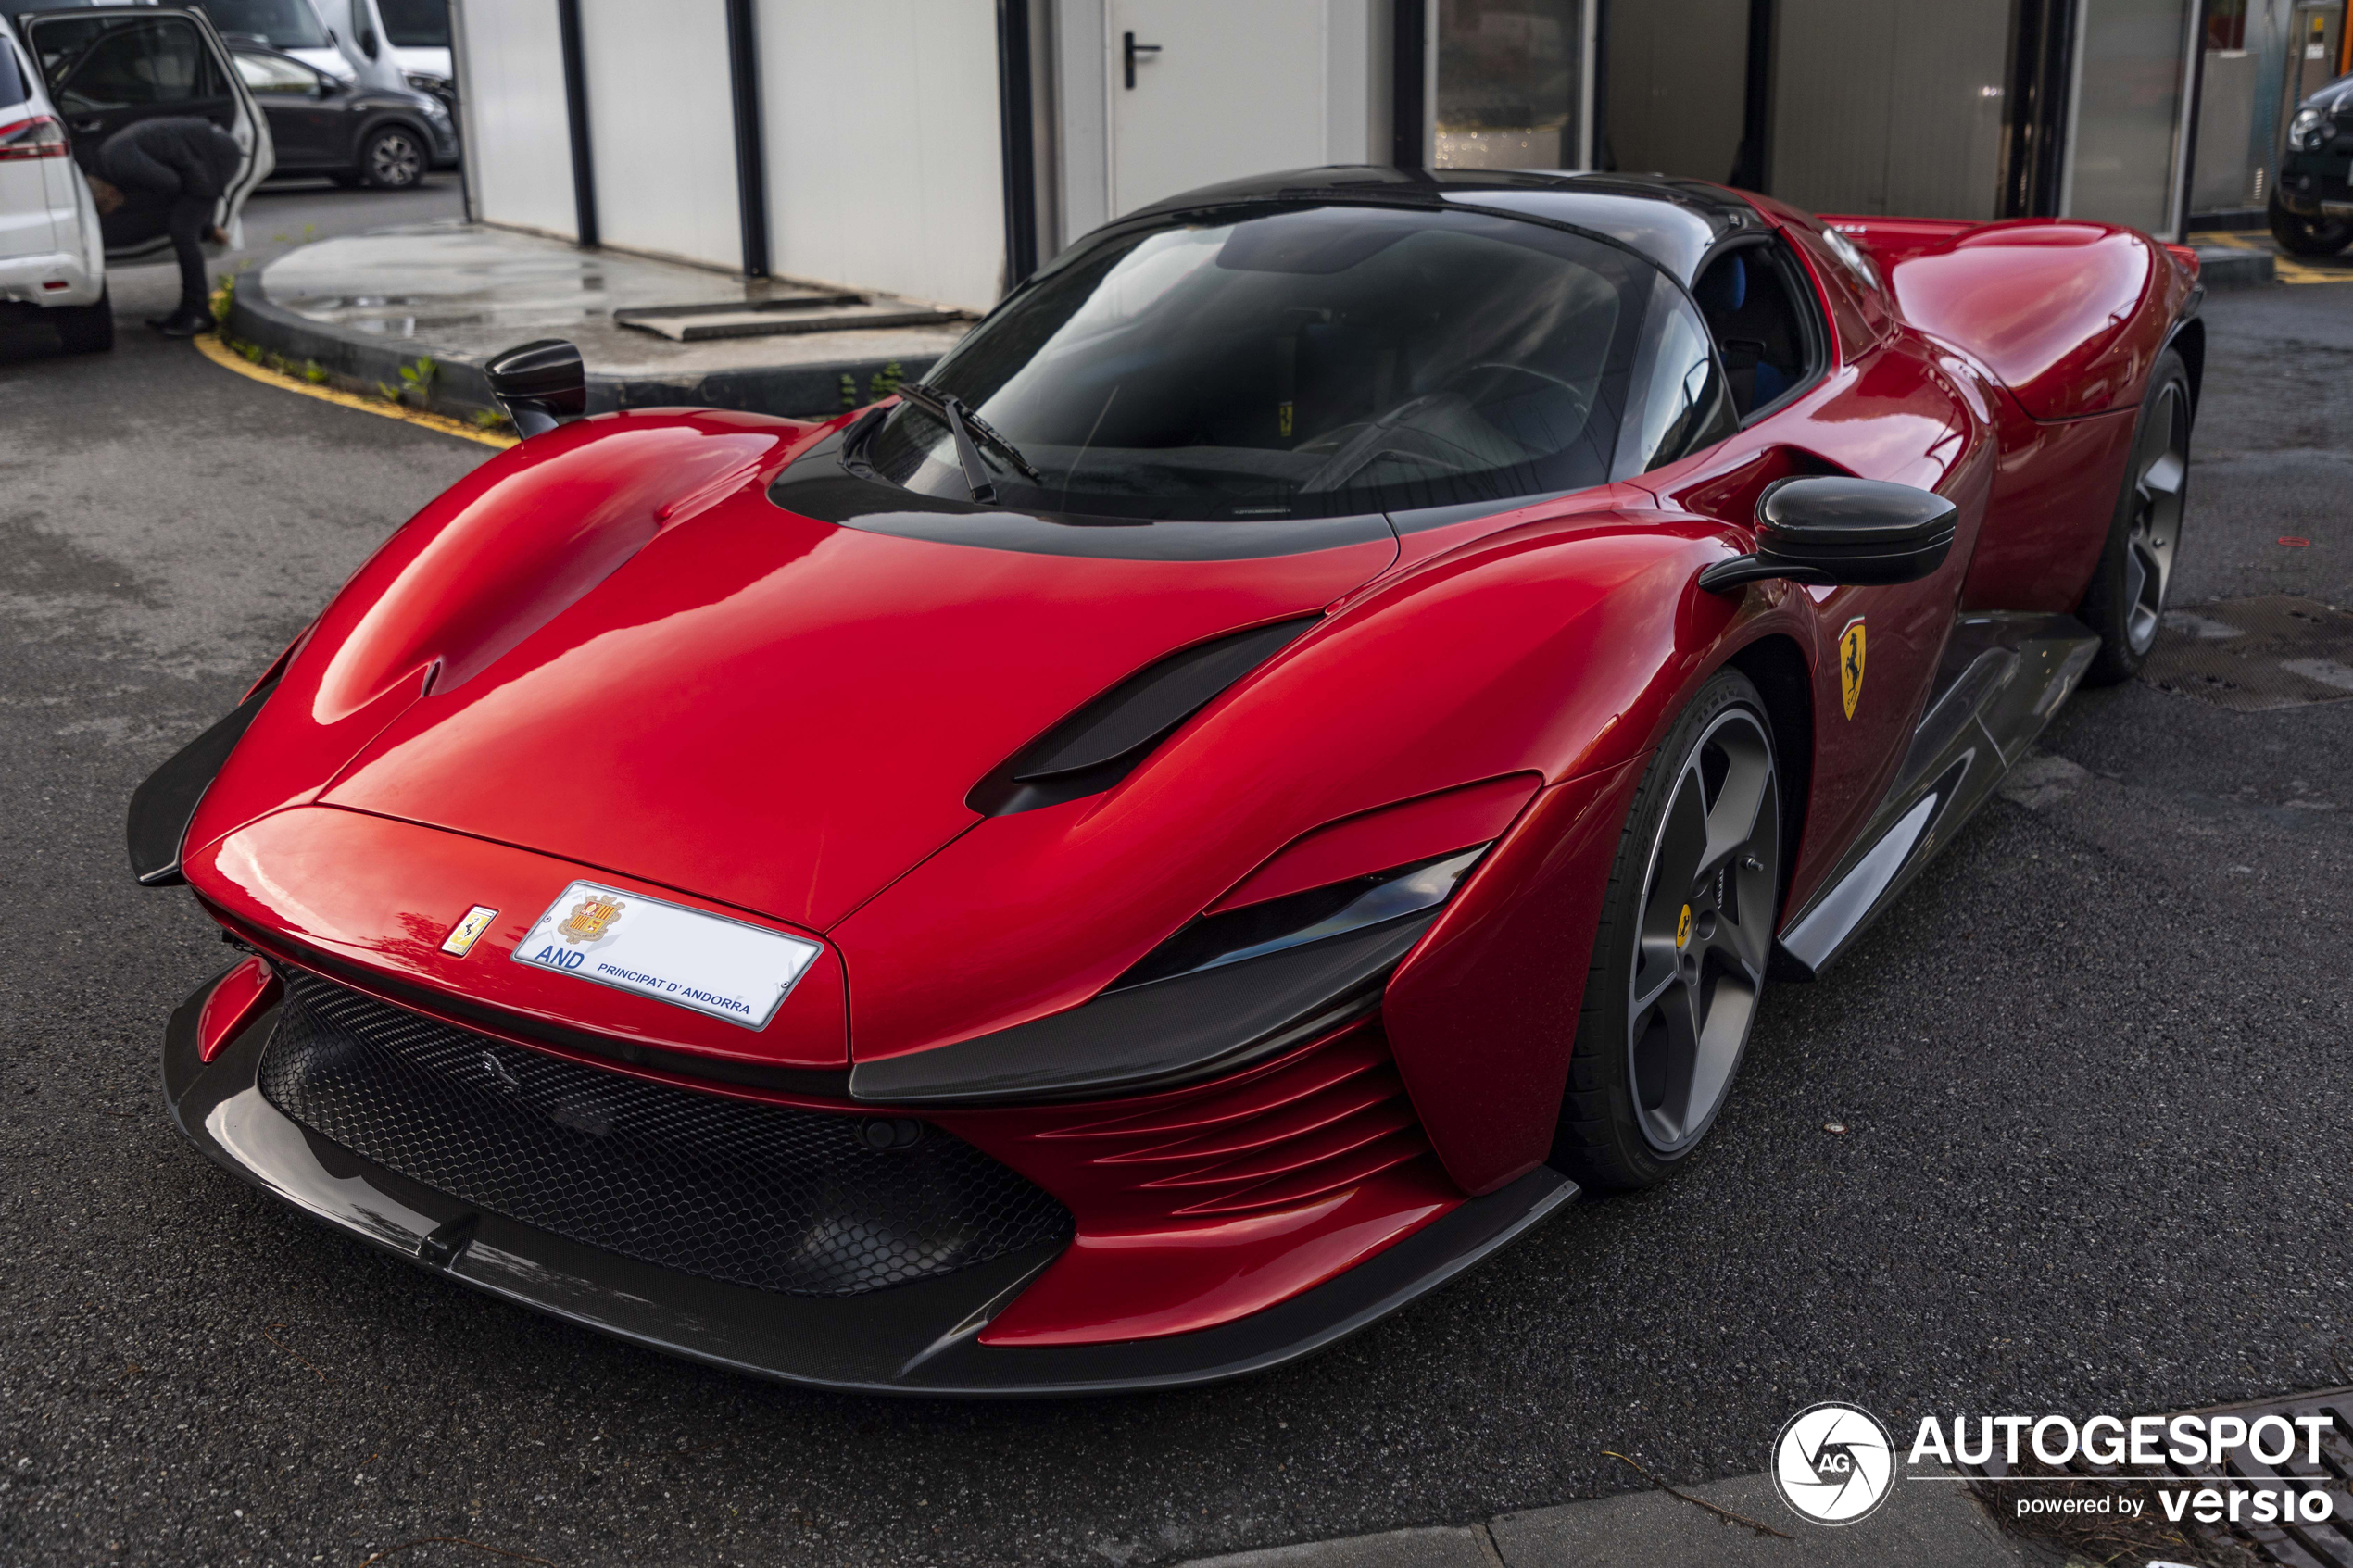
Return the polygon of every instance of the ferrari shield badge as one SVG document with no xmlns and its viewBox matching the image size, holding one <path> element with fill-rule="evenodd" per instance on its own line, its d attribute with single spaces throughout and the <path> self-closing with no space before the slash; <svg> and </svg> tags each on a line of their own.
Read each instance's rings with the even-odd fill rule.
<svg viewBox="0 0 2353 1568">
<path fill-rule="evenodd" d="M 495 909 L 478 905 L 471 908 L 464 916 L 450 931 L 441 945 L 441 950 L 453 956 L 465 957 L 498 912 Z"/>
<path fill-rule="evenodd" d="M 1851 720 L 1856 712 L 1863 680 L 1866 658 L 1866 628 L 1864 620 L 1859 618 L 1848 623 L 1841 633 L 1839 643 L 1842 694 L 1845 716 Z"/>
<path fill-rule="evenodd" d="M 621 898 L 597 890 L 573 906 L 566 919 L 557 924 L 556 933 L 569 945 L 597 941 L 617 919 L 627 906 Z M 1850 715 L 1853 699 L 1849 697 Z"/>
</svg>

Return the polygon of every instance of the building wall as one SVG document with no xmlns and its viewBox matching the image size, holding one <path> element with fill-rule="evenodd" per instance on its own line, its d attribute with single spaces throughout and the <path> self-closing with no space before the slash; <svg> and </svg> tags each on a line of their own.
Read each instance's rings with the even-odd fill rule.
<svg viewBox="0 0 2353 1568">
<path fill-rule="evenodd" d="M 1790 0 L 1778 7 L 1769 184 L 1771 194 L 1813 211 L 1982 220 L 1998 216 L 2003 97 L 2009 51 L 2007 6 L 1937 0 Z"/>
<path fill-rule="evenodd" d="M 556 0 L 474 0 L 459 8 L 463 58 L 466 159 L 478 215 L 488 220 L 577 238 L 569 128 Z"/>
<path fill-rule="evenodd" d="M 837 282 L 975 308 L 990 307 L 1002 292 L 1005 252 L 994 6 L 971 0 L 760 0 L 757 18 L 774 270 L 780 274 Z"/>
<path fill-rule="evenodd" d="M 735 270 L 743 261 L 725 14 L 722 0 L 581 0 L 581 31 L 600 236 L 609 245 Z"/>
</svg>

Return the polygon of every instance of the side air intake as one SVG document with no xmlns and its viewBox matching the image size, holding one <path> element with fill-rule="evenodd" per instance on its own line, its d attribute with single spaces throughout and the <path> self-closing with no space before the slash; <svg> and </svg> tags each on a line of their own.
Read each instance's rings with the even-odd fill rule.
<svg viewBox="0 0 2353 1568">
<path fill-rule="evenodd" d="M 1309 615 L 1199 644 L 1161 659 L 1102 694 L 1018 752 L 970 791 L 966 805 L 986 816 L 1006 816 L 1080 798 L 1108 790 L 1131 772 L 1158 744 L 1198 711 L 1318 621 L 1320 617 Z"/>
</svg>

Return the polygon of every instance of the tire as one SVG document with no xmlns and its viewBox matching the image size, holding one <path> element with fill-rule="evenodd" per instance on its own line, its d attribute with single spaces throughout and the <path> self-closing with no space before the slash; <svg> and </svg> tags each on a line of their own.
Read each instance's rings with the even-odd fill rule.
<svg viewBox="0 0 2353 1568">
<path fill-rule="evenodd" d="M 2193 418 L 2186 369 L 2179 354 L 2170 348 L 2158 358 L 2135 427 L 2127 469 L 2106 543 L 2078 615 L 2101 639 L 2101 646 L 2083 679 L 2090 685 L 2117 684 L 2137 673 L 2155 641 L 2174 574 L 2186 501 L 2186 478 Z"/>
<path fill-rule="evenodd" d="M 111 307 L 110 286 L 103 286 L 100 297 L 90 306 L 56 307 L 47 312 L 57 332 L 63 352 L 72 354 L 111 351 L 115 341 L 115 324 Z"/>
<path fill-rule="evenodd" d="M 1637 787 L 1613 865 L 1585 989 L 1552 1163 L 1589 1187 L 1624 1190 L 1654 1185 L 1688 1166 L 1705 1138 L 1737 1075 L 1759 999 L 1780 904 L 1783 817 L 1770 717 L 1755 685 L 1736 670 L 1717 672 L 1679 718 Z"/>
<path fill-rule="evenodd" d="M 2334 256 L 2353 243 L 2353 219 L 2315 218 L 2299 215 L 2284 207 L 2274 195 L 2267 211 L 2270 232 L 2284 251 L 2299 257 L 2323 258 Z"/>
<path fill-rule="evenodd" d="M 380 190 L 404 190 L 415 187 L 424 176 L 430 161 L 428 145 L 422 134 L 402 124 L 383 126 L 368 135 L 361 147 L 358 175 L 368 187 Z"/>
</svg>

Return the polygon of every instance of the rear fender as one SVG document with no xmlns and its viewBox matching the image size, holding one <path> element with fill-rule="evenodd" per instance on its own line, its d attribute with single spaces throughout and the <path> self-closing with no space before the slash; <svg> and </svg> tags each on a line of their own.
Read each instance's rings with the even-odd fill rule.
<svg viewBox="0 0 2353 1568">
<path fill-rule="evenodd" d="M 2033 420 L 2053 420 L 2137 408 L 2152 367 L 2191 301 L 2195 270 L 2138 231 L 2086 221 L 2026 220 L 1970 226 L 1925 245 L 1927 225 L 1893 226 L 1863 218 L 1825 220 L 1897 257 L 1884 269 L 1902 316 L 1917 329 L 1971 354 L 1989 367 Z"/>
</svg>

